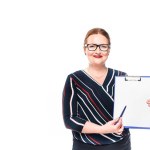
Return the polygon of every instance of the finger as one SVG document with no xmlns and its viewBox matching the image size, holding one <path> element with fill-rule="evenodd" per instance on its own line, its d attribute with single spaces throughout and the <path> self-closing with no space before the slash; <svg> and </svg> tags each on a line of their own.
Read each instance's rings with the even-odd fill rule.
<svg viewBox="0 0 150 150">
<path fill-rule="evenodd" d="M 150 108 L 150 100 L 146 102 Z"/>
<path fill-rule="evenodd" d="M 119 118 L 119 119 L 116 123 L 115 125 L 121 126 L 122 124 L 122 118 Z"/>
<path fill-rule="evenodd" d="M 111 124 L 114 125 L 119 121 L 119 118 L 117 118 L 108 122 Z"/>
<path fill-rule="evenodd" d="M 122 134 L 123 130 L 124 130 L 124 126 L 122 125 L 117 131 L 117 133 Z"/>
<path fill-rule="evenodd" d="M 120 117 L 116 118 L 112 121 L 115 122 L 119 121 L 120 118 L 118 118 Z"/>
<path fill-rule="evenodd" d="M 150 104 L 150 99 L 149 99 L 145 102 L 148 104 Z"/>
<path fill-rule="evenodd" d="M 122 121 L 118 122 L 116 125 L 116 129 L 121 132 L 124 130 L 124 125 L 123 127 Z"/>
<path fill-rule="evenodd" d="M 115 134 L 121 135 L 122 133 L 123 132 L 119 132 Z"/>
<path fill-rule="evenodd" d="M 123 123 L 119 130 L 122 131 L 124 130 L 124 128 Z"/>
</svg>

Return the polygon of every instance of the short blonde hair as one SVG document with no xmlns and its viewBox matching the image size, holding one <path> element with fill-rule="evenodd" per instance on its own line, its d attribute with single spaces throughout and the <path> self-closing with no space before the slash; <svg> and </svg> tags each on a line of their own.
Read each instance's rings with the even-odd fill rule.
<svg viewBox="0 0 150 150">
<path fill-rule="evenodd" d="M 100 34 L 104 36 L 108 39 L 108 44 L 110 45 L 111 44 L 110 40 L 110 36 L 109 35 L 104 29 L 100 28 L 94 28 L 90 30 L 89 30 L 86 35 L 84 41 L 84 45 L 87 44 L 87 40 L 90 35 L 96 34 Z"/>
</svg>

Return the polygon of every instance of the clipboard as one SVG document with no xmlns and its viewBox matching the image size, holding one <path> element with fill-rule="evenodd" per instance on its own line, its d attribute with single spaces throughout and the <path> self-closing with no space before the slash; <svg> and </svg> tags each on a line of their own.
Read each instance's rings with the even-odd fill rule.
<svg viewBox="0 0 150 150">
<path fill-rule="evenodd" d="M 150 99 L 150 76 L 116 76 L 115 79 L 115 85 L 114 96 L 115 94 L 114 101 L 114 107 L 113 118 L 118 118 L 124 107 L 125 106 L 127 106 L 123 116 L 122 118 L 123 120 L 123 124 L 125 128 L 133 128 L 150 129 L 150 106 L 149 108 L 146 102 L 147 99 Z"/>
</svg>

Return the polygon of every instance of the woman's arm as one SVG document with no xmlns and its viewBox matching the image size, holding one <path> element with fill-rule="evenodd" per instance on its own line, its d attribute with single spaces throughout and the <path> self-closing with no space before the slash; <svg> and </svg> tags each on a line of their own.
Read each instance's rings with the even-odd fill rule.
<svg viewBox="0 0 150 150">
<path fill-rule="evenodd" d="M 81 132 L 87 120 L 85 120 L 79 117 L 81 116 L 78 116 L 77 107 L 78 107 L 77 105 L 77 101 L 78 97 L 76 92 L 76 88 L 74 83 L 72 77 L 69 75 L 66 80 L 66 81 L 63 92 L 62 101 L 62 108 L 64 123 L 66 127 L 66 128 L 70 129 L 74 131 Z"/>
<path fill-rule="evenodd" d="M 120 134 L 122 133 L 124 128 L 122 124 L 122 119 L 120 118 L 118 122 L 118 118 L 116 119 L 115 119 L 111 121 L 110 121 L 104 125 L 101 126 L 91 122 L 87 121 L 84 126 L 82 130 L 82 133 L 90 133 L 88 134 L 93 133 L 102 134 L 113 133 Z"/>
</svg>

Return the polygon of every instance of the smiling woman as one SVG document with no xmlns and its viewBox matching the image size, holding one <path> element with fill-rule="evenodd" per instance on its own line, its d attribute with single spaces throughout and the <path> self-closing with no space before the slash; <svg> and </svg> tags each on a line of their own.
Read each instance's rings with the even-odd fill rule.
<svg viewBox="0 0 150 150">
<path fill-rule="evenodd" d="M 114 91 L 115 82 L 114 81 L 115 77 L 127 74 L 118 70 L 112 69 L 106 66 L 105 63 L 107 61 L 110 51 L 110 44 L 111 44 L 109 35 L 104 29 L 100 28 L 94 28 L 89 30 L 85 38 L 84 43 L 84 51 L 89 61 L 89 65 L 85 69 L 74 72 L 68 75 L 64 88 L 63 93 L 63 117 L 66 128 L 72 130 L 73 136 L 73 150 L 83 150 L 87 149 L 92 150 L 121 150 L 119 149 L 129 150 L 131 149 L 130 140 L 130 133 L 128 129 L 124 129 L 123 125 L 122 120 L 117 118 L 113 120 Z"/>
</svg>

